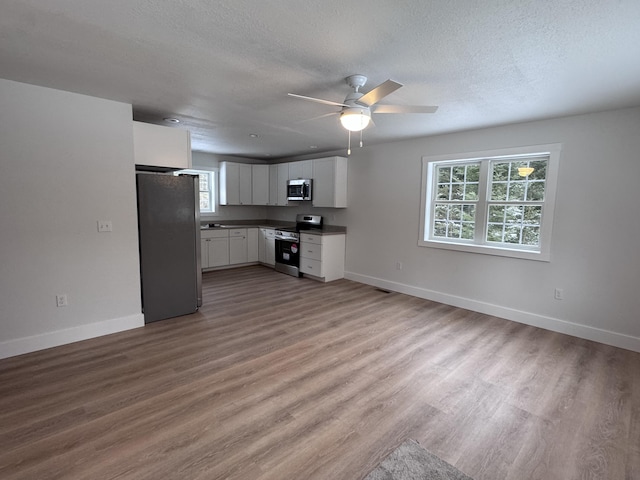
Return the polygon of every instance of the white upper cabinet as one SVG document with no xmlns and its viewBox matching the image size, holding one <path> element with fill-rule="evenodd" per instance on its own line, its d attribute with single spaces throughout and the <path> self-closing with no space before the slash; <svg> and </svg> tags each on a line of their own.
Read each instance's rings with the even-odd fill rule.
<svg viewBox="0 0 640 480">
<path fill-rule="evenodd" d="M 331 157 L 312 160 L 313 164 L 312 206 L 316 207 L 347 208 L 347 157 Z"/>
<path fill-rule="evenodd" d="M 313 160 L 307 160 L 303 161 L 289 162 L 288 175 L 289 175 L 288 179 L 292 180 L 299 179 L 311 179 L 313 174 Z"/>
<path fill-rule="evenodd" d="M 252 171 L 252 205 L 268 205 L 270 198 L 270 165 L 259 165 L 255 164 L 251 165 Z"/>
<path fill-rule="evenodd" d="M 192 167 L 190 132 L 187 130 L 133 121 L 134 152 L 135 164 L 140 166 L 173 169 L 188 169 Z"/>
<path fill-rule="evenodd" d="M 220 205 L 251 205 L 252 201 L 252 165 L 229 162 L 220 162 Z"/>
<path fill-rule="evenodd" d="M 289 173 L 290 163 L 281 163 L 277 165 L 277 172 L 276 195 L 276 205 L 281 206 L 285 206 L 289 205 L 287 198 L 287 182 L 289 179 Z"/>
</svg>

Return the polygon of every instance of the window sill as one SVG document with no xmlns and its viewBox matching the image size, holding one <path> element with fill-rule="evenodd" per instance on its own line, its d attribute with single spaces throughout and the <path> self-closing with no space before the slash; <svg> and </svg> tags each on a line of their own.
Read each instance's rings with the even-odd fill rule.
<svg viewBox="0 0 640 480">
<path fill-rule="evenodd" d="M 436 248 L 471 253 L 491 255 L 529 260 L 548 262 L 550 261 L 550 252 L 541 252 L 521 250 L 515 250 L 491 246 L 470 244 L 457 244 L 432 240 L 418 241 L 418 245 L 423 247 Z"/>
</svg>

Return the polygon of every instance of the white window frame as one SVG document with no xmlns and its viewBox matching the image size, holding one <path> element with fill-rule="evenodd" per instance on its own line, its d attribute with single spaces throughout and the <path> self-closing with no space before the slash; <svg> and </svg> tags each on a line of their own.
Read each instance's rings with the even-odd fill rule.
<svg viewBox="0 0 640 480">
<path fill-rule="evenodd" d="M 176 175 L 183 174 L 198 175 L 202 173 L 206 173 L 210 175 L 210 191 L 209 191 L 211 202 L 211 210 L 200 210 L 201 216 L 219 216 L 219 207 L 218 168 L 193 168 L 182 170 L 175 172 Z"/>
<path fill-rule="evenodd" d="M 540 261 L 551 261 L 551 243 L 558 170 L 562 145 L 558 144 L 527 146 L 467 153 L 429 156 L 423 156 L 422 161 L 422 189 L 420 215 L 419 246 L 475 253 L 494 255 Z M 491 161 L 505 159 L 505 160 L 530 157 L 537 155 L 548 155 L 547 175 L 541 222 L 539 249 L 533 249 L 529 246 L 518 245 L 500 246 L 485 243 L 476 239 L 468 241 L 437 238 L 433 237 L 429 229 L 432 224 L 431 217 L 431 205 L 436 181 L 435 176 L 437 163 L 448 162 L 455 162 L 466 163 L 476 161 L 481 162 L 481 170 L 480 197 L 479 202 L 488 203 L 486 189 L 490 180 L 488 176 L 491 169 L 487 167 Z M 486 217 L 476 217 L 476 225 L 480 222 L 486 223 Z"/>
</svg>

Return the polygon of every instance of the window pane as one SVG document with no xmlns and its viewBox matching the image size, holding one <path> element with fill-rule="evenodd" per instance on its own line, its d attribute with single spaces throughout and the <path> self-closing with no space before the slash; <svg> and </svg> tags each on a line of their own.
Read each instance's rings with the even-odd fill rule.
<svg viewBox="0 0 640 480">
<path fill-rule="evenodd" d="M 202 191 L 209 191 L 209 174 L 199 174 L 199 190 Z"/>
<path fill-rule="evenodd" d="M 505 201 L 507 198 L 507 183 L 493 183 L 491 193 L 491 200 L 498 201 Z"/>
<path fill-rule="evenodd" d="M 504 162 L 500 163 L 494 162 L 492 165 L 492 181 L 496 182 L 497 181 L 505 181 L 509 179 L 509 163 Z"/>
<path fill-rule="evenodd" d="M 502 243 L 503 225 L 489 224 L 487 232 L 487 241 L 494 242 L 498 242 Z"/>
<path fill-rule="evenodd" d="M 543 181 L 529 181 L 527 191 L 527 196 L 526 200 L 531 201 L 544 201 L 545 185 Z"/>
<path fill-rule="evenodd" d="M 438 172 L 438 183 L 448 183 L 450 182 L 451 172 L 451 167 L 446 167 L 440 166 L 437 168 Z"/>
<path fill-rule="evenodd" d="M 539 245 L 540 235 L 540 228 L 531 226 L 524 226 L 522 234 L 522 242 L 524 245 L 537 246 Z"/>
<path fill-rule="evenodd" d="M 437 194 L 437 200 L 449 200 L 450 198 L 450 185 L 448 184 L 439 185 L 441 184 L 438 185 Z"/>
<path fill-rule="evenodd" d="M 505 206 L 491 205 L 489 208 L 489 214 L 488 221 L 491 223 L 504 223 L 504 216 Z"/>
<path fill-rule="evenodd" d="M 473 164 L 471 165 L 467 165 L 466 180 L 468 182 L 477 182 L 479 181 L 480 169 L 480 165 L 478 164 Z"/>
<path fill-rule="evenodd" d="M 210 210 L 210 199 L 209 192 L 200 192 L 200 209 L 203 210 Z"/>
<path fill-rule="evenodd" d="M 520 224 L 522 221 L 522 207 L 510 205 L 505 207 L 505 223 L 510 224 L 516 223 Z"/>
<path fill-rule="evenodd" d="M 512 182 L 509 184 L 508 195 L 507 201 L 523 201 L 525 194 L 525 182 L 517 181 L 519 182 Z"/>
<path fill-rule="evenodd" d="M 519 244 L 520 242 L 521 227 L 517 226 L 505 226 L 503 242 L 506 243 Z"/>
<path fill-rule="evenodd" d="M 437 221 L 435 222 L 434 223 L 434 237 L 446 237 L 446 225 L 447 225 L 446 221 Z"/>
<path fill-rule="evenodd" d="M 465 171 L 466 169 L 464 165 L 460 165 L 462 166 L 456 166 L 452 168 L 452 182 L 464 182 L 465 178 Z"/>
<path fill-rule="evenodd" d="M 449 208 L 449 219 L 452 220 L 461 220 L 462 218 L 462 210 L 459 206 L 455 205 L 451 205 Z"/>
<path fill-rule="evenodd" d="M 528 176 L 528 180 L 545 180 L 546 178 L 547 160 L 540 160 L 538 161 L 532 161 L 528 163 L 530 167 L 534 168 L 534 171 Z"/>
<path fill-rule="evenodd" d="M 465 189 L 464 196 L 464 200 L 466 201 L 473 200 L 477 200 L 478 198 L 478 191 L 479 185 L 477 184 L 478 183 L 472 184 L 467 183 Z"/>
<path fill-rule="evenodd" d="M 532 224 L 539 225 L 541 221 L 542 206 L 524 206 L 524 222 L 531 225 Z"/>
<path fill-rule="evenodd" d="M 451 200 L 463 200 L 464 198 L 464 184 L 458 183 L 456 183 L 451 185 Z"/>
</svg>

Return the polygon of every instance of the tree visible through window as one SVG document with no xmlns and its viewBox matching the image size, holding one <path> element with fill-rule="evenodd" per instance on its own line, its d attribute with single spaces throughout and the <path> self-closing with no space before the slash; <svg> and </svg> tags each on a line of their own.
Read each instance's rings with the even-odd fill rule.
<svg viewBox="0 0 640 480">
<path fill-rule="evenodd" d="M 528 258 L 548 259 L 550 235 L 555 194 L 555 179 L 559 154 L 559 146 L 553 146 L 548 152 L 535 151 L 533 147 L 523 149 L 516 154 L 441 160 L 431 157 L 423 158 L 423 182 L 422 227 L 423 237 L 419 243 L 424 246 L 432 246 Z"/>
</svg>

